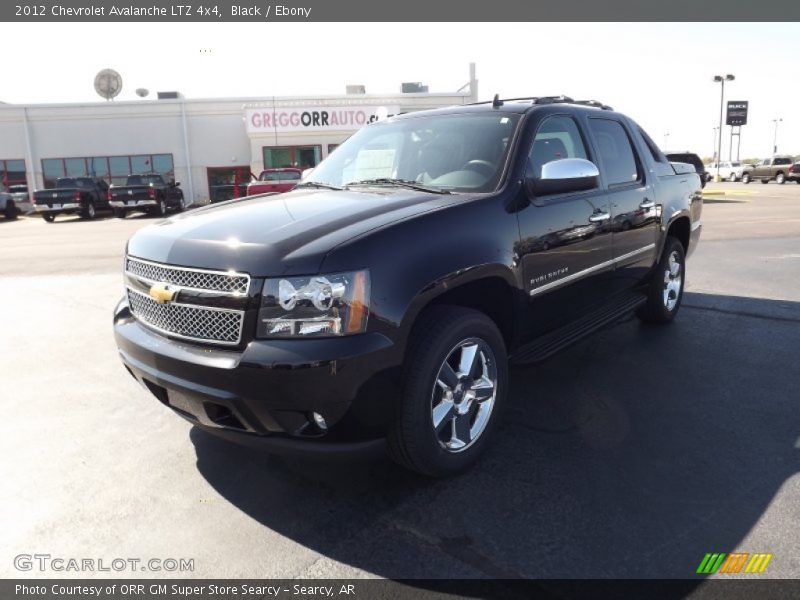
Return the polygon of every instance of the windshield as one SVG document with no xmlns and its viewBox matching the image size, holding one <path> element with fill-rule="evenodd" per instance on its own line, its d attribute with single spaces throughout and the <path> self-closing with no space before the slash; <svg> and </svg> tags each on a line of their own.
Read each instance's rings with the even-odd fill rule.
<svg viewBox="0 0 800 600">
<path fill-rule="evenodd" d="M 492 113 L 488 114 L 464 114 L 434 115 L 381 122 L 364 127 L 336 149 L 337 150 L 316 167 L 306 182 L 339 186 L 374 180 L 399 180 L 419 183 L 429 187 L 455 191 L 488 192 L 496 189 L 503 171 L 511 139 L 520 117 L 514 114 Z"/>
</svg>

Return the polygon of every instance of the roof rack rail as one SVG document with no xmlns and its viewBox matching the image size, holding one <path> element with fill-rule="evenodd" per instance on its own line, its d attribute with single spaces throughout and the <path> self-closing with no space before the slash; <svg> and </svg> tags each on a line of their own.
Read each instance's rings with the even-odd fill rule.
<svg viewBox="0 0 800 600">
<path fill-rule="evenodd" d="M 504 102 L 529 101 L 533 104 L 540 105 L 559 103 L 573 104 L 593 107 L 605 110 L 613 111 L 613 108 L 596 100 L 575 100 L 570 97 L 564 95 L 554 96 L 526 97 L 504 98 L 500 99 L 499 94 L 495 94 L 493 100 L 471 103 L 469 105 L 476 105 L 491 104 L 495 107 L 502 106 Z"/>
</svg>

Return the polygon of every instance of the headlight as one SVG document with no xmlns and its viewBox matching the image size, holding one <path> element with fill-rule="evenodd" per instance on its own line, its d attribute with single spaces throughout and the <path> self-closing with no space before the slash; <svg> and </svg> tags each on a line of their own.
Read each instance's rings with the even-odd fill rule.
<svg viewBox="0 0 800 600">
<path fill-rule="evenodd" d="M 264 282 L 257 334 L 259 338 L 330 336 L 336 336 L 364 332 L 366 328 L 369 311 L 370 277 L 367 270 L 353 272 L 307 277 L 268 279 Z"/>
</svg>

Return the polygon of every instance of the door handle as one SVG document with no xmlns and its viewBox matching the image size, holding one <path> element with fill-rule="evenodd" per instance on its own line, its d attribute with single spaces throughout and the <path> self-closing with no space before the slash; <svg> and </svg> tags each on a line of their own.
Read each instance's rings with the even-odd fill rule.
<svg viewBox="0 0 800 600">
<path fill-rule="evenodd" d="M 589 221 L 595 223 L 604 221 L 610 219 L 610 213 L 606 212 L 596 212 L 589 217 Z"/>
<path fill-rule="evenodd" d="M 655 202 L 646 198 L 640 203 L 639 207 L 643 209 L 647 209 L 652 208 L 655 206 Z"/>
</svg>

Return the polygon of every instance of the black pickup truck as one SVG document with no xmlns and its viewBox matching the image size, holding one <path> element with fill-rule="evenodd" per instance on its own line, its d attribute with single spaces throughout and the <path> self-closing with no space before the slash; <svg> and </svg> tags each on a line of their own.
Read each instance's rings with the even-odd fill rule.
<svg viewBox="0 0 800 600">
<path fill-rule="evenodd" d="M 41 215 L 46 222 L 52 223 L 58 214 L 73 214 L 78 213 L 83 219 L 94 219 L 98 211 L 109 210 L 107 199 L 108 184 L 102 179 L 87 177 L 76 177 L 72 178 L 60 178 L 55 181 L 55 188 L 34 191 L 34 210 Z"/>
<path fill-rule="evenodd" d="M 670 162 L 635 121 L 599 103 L 557 96 L 493 102 L 406 114 L 363 127 L 290 192 L 208 206 L 139 230 L 127 243 L 124 272 L 125 293 L 113 316 L 116 343 L 127 371 L 165 405 L 200 428 L 232 440 L 287 452 L 341 453 L 386 447 L 397 462 L 424 474 L 441 477 L 468 468 L 489 443 L 507 399 L 510 363 L 535 363 L 633 310 L 646 323 L 667 324 L 679 313 L 686 274 L 685 260 L 697 245 L 701 230 L 701 180 L 691 165 Z"/>
<path fill-rule="evenodd" d="M 131 211 L 140 211 L 164 217 L 168 211 L 183 211 L 186 206 L 183 193 L 178 182 L 168 182 L 159 174 L 139 174 L 128 176 L 125 186 L 111 186 L 108 191 L 108 200 L 116 217 L 123 218 Z"/>
</svg>

